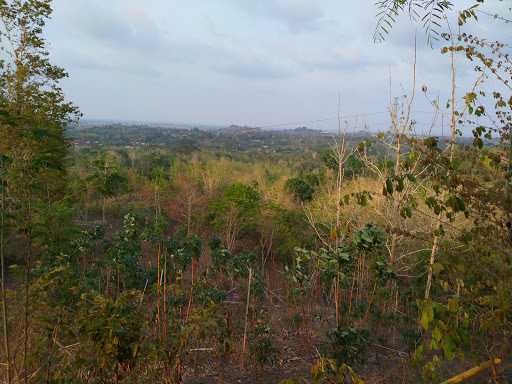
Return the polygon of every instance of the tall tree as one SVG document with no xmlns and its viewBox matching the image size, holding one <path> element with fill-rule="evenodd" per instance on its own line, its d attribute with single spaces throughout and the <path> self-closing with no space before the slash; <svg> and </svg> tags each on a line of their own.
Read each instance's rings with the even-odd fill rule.
<svg viewBox="0 0 512 384">
<path fill-rule="evenodd" d="M 33 244 L 34 219 L 43 214 L 51 203 L 63 198 L 66 187 L 66 162 L 68 146 L 65 136 L 66 125 L 78 117 L 78 109 L 72 104 L 66 101 L 59 82 L 68 75 L 63 69 L 51 63 L 43 34 L 45 26 L 52 13 L 51 0 L 1 0 L 0 5 L 0 44 L 1 48 L 0 69 L 0 155 L 3 165 L 3 186 L 2 211 L 7 210 L 11 219 L 6 225 L 23 237 L 23 245 L 25 257 L 24 307 L 23 328 L 23 378 L 26 383 L 30 374 L 29 360 L 30 306 L 30 282 L 32 258 L 34 253 Z M 5 311 L 3 324 L 7 324 Z M 4 341 L 8 350 L 8 340 Z M 10 369 L 11 360 L 7 364 Z M 2 225 L 3 233 L 6 226 Z"/>
<path fill-rule="evenodd" d="M 0 63 L 0 127 L 0 153 L 8 158 L 12 172 L 7 176 L 10 181 L 9 190 L 20 188 L 26 191 L 30 185 L 38 194 L 43 194 L 46 198 L 55 199 L 63 192 L 65 177 L 65 163 L 68 144 L 63 133 L 67 124 L 78 117 L 78 109 L 72 104 L 66 101 L 59 82 L 68 75 L 65 70 L 51 63 L 43 34 L 43 29 L 52 12 L 51 0 L 13 0 L 0 2 L 0 19 L 2 23 L 0 34 L 2 46 L 2 59 Z"/>
</svg>

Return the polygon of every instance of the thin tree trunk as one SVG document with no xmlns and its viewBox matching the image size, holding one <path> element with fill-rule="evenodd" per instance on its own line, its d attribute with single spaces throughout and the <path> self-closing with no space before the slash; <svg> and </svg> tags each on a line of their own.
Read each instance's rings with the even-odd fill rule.
<svg viewBox="0 0 512 384">
<path fill-rule="evenodd" d="M 428 269 L 427 279 L 424 298 L 427 300 L 430 298 L 430 293 L 432 284 L 433 276 L 433 266 L 435 262 L 438 250 L 440 237 L 437 233 L 434 238 Z"/>
<path fill-rule="evenodd" d="M 1 275 L 1 284 L 2 306 L 2 316 L 4 349 L 6 354 L 7 364 L 7 383 L 11 384 L 11 364 L 10 351 L 8 327 L 8 316 L 6 299 L 5 276 L 5 265 L 4 242 L 5 211 L 5 184 L 2 178 L 0 187 L 1 189 L 1 198 L 0 202 L 1 206 L 0 219 L 0 253 Z M 2 168 L 3 164 L 1 164 Z"/>
<path fill-rule="evenodd" d="M 336 222 L 335 245 L 338 248 L 341 244 L 341 235 L 340 237 L 341 229 L 341 203 L 343 178 L 344 174 L 345 150 L 345 132 L 343 128 L 342 116 L 341 107 L 341 97 L 338 93 L 338 129 L 339 141 L 336 145 L 337 158 L 338 162 L 338 166 L 336 184 L 337 193 L 336 210 Z"/>
<path fill-rule="evenodd" d="M 47 340 L 47 352 L 48 358 L 46 370 L 46 384 L 50 384 L 51 372 L 52 349 L 52 345 L 51 342 L 52 338 L 52 334 L 48 331 Z"/>
<path fill-rule="evenodd" d="M 456 104 L 456 75 L 454 53 L 452 49 L 451 53 L 451 71 L 452 75 L 451 82 L 452 87 L 451 98 L 451 132 L 449 150 L 449 155 L 450 167 L 453 163 L 455 145 L 456 143 L 457 127 Z M 442 226 L 441 217 L 441 213 L 438 215 L 436 228 L 427 272 L 427 279 L 424 298 L 427 300 L 430 298 L 430 294 L 433 278 L 433 265 L 435 264 L 438 253 Z M 451 170 L 448 170 L 448 176 Z M 453 41 L 452 43 L 452 47 L 453 49 Z"/>
<path fill-rule="evenodd" d="M 120 293 L 120 268 L 119 263 L 117 263 L 116 268 L 116 279 L 117 277 L 116 286 L 116 294 L 115 298 L 119 297 Z"/>
<path fill-rule="evenodd" d="M 336 327 L 339 328 L 341 324 L 341 312 L 340 308 L 341 302 L 340 297 L 341 299 L 340 288 L 340 273 L 338 272 L 335 278 L 335 311 L 336 311 L 335 315 L 336 321 Z"/>
<path fill-rule="evenodd" d="M 25 263 L 25 281 L 24 285 L 25 291 L 24 319 L 24 355 L 23 362 L 24 380 L 25 384 L 29 383 L 28 382 L 28 347 L 29 325 L 29 313 L 30 295 L 29 291 L 30 287 L 30 275 L 32 254 L 31 235 L 28 229 L 26 235 L 27 236 L 28 246 L 26 254 Z M 31 213 L 30 201 L 29 199 L 28 208 L 28 223 L 30 223 Z"/>
<path fill-rule="evenodd" d="M 189 195 L 187 201 L 187 236 L 190 236 L 191 230 L 191 224 L 192 206 L 192 198 L 190 194 Z"/>
<path fill-rule="evenodd" d="M 185 320 L 188 321 L 193 299 L 193 292 L 195 276 L 195 270 L 196 262 L 195 258 L 192 258 L 191 269 L 191 284 L 187 309 L 186 313 Z"/>
<path fill-rule="evenodd" d="M 241 364 L 243 368 L 245 358 L 247 339 L 248 321 L 248 317 L 250 301 L 251 284 L 252 280 L 252 268 L 249 268 L 248 286 L 247 293 L 246 309 L 245 314 L 245 318 L 244 333 L 243 338 L 242 357 Z"/>
<path fill-rule="evenodd" d="M 156 316 L 157 330 L 158 337 L 160 338 L 161 334 L 160 310 L 161 300 L 161 293 L 160 295 L 161 287 L 161 254 L 160 241 L 157 246 L 157 312 Z"/>
<path fill-rule="evenodd" d="M 167 253 L 164 253 L 163 284 L 163 320 L 164 318 L 163 325 L 163 334 L 164 340 L 167 336 L 168 324 L 168 317 L 167 296 L 168 298 L 167 283 L 168 279 L 167 272 Z"/>
<path fill-rule="evenodd" d="M 397 132 L 395 137 L 396 141 L 395 154 L 395 162 L 394 177 L 401 177 L 401 132 L 397 128 Z M 393 231 L 392 235 L 390 251 L 390 265 L 394 266 L 396 259 L 396 250 L 398 237 L 397 232 L 400 228 L 400 217 L 399 221 L 393 225 L 392 231 Z M 394 214 L 400 213 L 401 203 L 401 193 L 397 192 L 393 196 L 393 205 L 395 210 Z"/>
<path fill-rule="evenodd" d="M 103 197 L 102 200 L 102 223 L 105 224 L 106 222 L 106 197 Z"/>
</svg>

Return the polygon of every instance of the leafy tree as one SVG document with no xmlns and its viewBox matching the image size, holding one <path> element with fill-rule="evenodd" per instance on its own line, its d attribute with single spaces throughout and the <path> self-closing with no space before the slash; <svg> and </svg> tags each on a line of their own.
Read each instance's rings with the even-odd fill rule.
<svg viewBox="0 0 512 384">
<path fill-rule="evenodd" d="M 428 179 L 431 190 L 425 198 L 425 203 L 437 218 L 427 276 L 425 299 L 418 302 L 420 322 L 427 337 L 417 351 L 417 357 L 428 358 L 423 372 L 429 380 L 436 380 L 444 361 L 451 361 L 456 357 L 467 358 L 466 352 L 471 344 L 473 353 L 486 359 L 508 354 L 506 335 L 510 335 L 510 323 L 502 316 L 511 311 L 510 287 L 510 250 L 507 230 L 511 209 L 510 200 L 511 127 L 510 82 L 512 78 L 509 56 L 506 45 L 464 32 L 464 25 L 485 12 L 481 8 L 482 1 L 476 1 L 473 6 L 460 11 L 458 15 L 459 31 L 442 32 L 442 21 L 454 7 L 451 3 L 433 2 L 433 7 L 422 20 L 431 36 L 446 41 L 441 53 L 450 55 L 452 62 L 452 96 L 447 105 L 451 115 L 452 133 L 448 147 L 443 149 L 435 138 L 425 140 L 422 148 L 417 147 L 429 165 Z M 476 75 L 472 88 L 461 97 L 461 105 L 457 101 L 454 57 L 459 54 L 468 59 Z M 380 2 L 379 6 L 390 5 L 381 15 L 385 33 L 405 6 L 418 3 L 413 1 Z M 461 135 L 464 127 L 472 128 L 474 148 L 462 148 L 457 145 L 457 136 Z M 462 212 L 470 224 L 459 227 L 452 225 Z M 499 137 L 497 144 L 491 152 L 486 146 L 494 135 Z M 494 22 L 500 23 L 507 20 L 501 15 L 494 15 Z M 499 315 L 489 307 L 499 302 Z M 484 178 L 478 171 L 483 167 L 488 167 Z"/>
<path fill-rule="evenodd" d="M 134 163 L 138 173 L 153 180 L 163 176 L 164 174 L 170 175 L 170 169 L 172 165 L 175 160 L 175 156 L 172 156 L 164 153 L 151 151 L 151 152 L 142 154 L 142 155 L 137 157 Z"/>
<path fill-rule="evenodd" d="M 141 321 L 144 317 L 140 304 L 141 298 L 140 292 L 134 291 L 126 291 L 114 299 L 93 293 L 84 295 L 82 299 L 83 303 L 80 309 L 77 321 L 81 338 L 85 344 L 95 351 L 89 369 L 99 370 L 102 377 L 110 377 L 111 381 L 117 383 L 121 379 L 123 374 L 131 371 L 139 358 L 143 347 L 143 331 L 144 321 Z"/>
<path fill-rule="evenodd" d="M 335 358 L 338 363 L 342 363 L 353 364 L 357 359 L 361 359 L 361 356 L 368 343 L 369 332 L 365 329 L 359 329 L 351 327 L 345 328 L 339 327 L 329 332 L 328 337 L 331 345 L 332 353 L 332 357 Z"/>
<path fill-rule="evenodd" d="M 302 203 L 312 201 L 315 192 L 315 188 L 309 183 L 305 180 L 301 178 L 292 178 L 287 181 L 286 187 L 294 196 L 296 200 Z"/>
<path fill-rule="evenodd" d="M 245 277 L 249 274 L 249 269 L 255 258 L 253 253 L 248 252 L 244 252 L 237 254 L 233 254 L 227 249 L 223 247 L 219 238 L 215 237 L 209 243 L 212 254 L 213 270 L 229 277 L 233 286 L 235 279 Z"/>
<path fill-rule="evenodd" d="M 29 363 L 30 347 L 29 339 L 30 331 L 30 280 L 34 253 L 33 245 L 34 217 L 39 221 L 44 214 L 39 208 L 48 206 L 62 198 L 66 191 L 66 165 L 68 144 L 64 134 L 67 125 L 78 117 L 78 109 L 72 104 L 66 101 L 59 82 L 68 75 L 63 69 L 52 64 L 49 59 L 49 54 L 44 37 L 44 27 L 52 12 L 50 0 L 5 0 L 0 2 L 0 17 L 3 25 L 0 31 L 0 45 L 2 46 L 0 62 L 0 156 L 3 160 L 3 185 L 5 190 L 3 210 L 9 211 L 8 228 L 22 236 L 27 244 L 23 252 L 25 272 L 24 277 L 23 351 L 22 374 L 27 378 L 30 371 Z M 8 361 L 8 382 L 12 379 L 11 372 L 16 363 Z"/>
<path fill-rule="evenodd" d="M 107 154 L 103 153 L 96 159 L 92 162 L 92 172 L 87 178 L 95 190 L 99 193 L 102 198 L 102 221 L 106 223 L 106 209 L 107 199 L 114 197 L 126 189 L 127 185 L 127 179 L 120 171 L 112 159 L 109 159 Z"/>
<path fill-rule="evenodd" d="M 271 212 L 270 223 L 272 231 L 272 252 L 280 261 L 286 264 L 291 261 L 290 258 L 294 253 L 294 249 L 297 247 L 313 246 L 314 240 L 310 232 L 310 228 L 303 213 L 294 209 L 287 209 L 282 206 L 271 207 Z"/>
<path fill-rule="evenodd" d="M 167 248 L 169 254 L 173 265 L 171 266 L 173 274 L 178 273 L 180 277 L 187 268 L 193 261 L 196 261 L 200 258 L 202 250 L 202 241 L 200 237 L 196 235 L 187 236 L 180 230 L 177 234 L 168 241 Z"/>
<path fill-rule="evenodd" d="M 59 82 L 68 75 L 63 69 L 51 64 L 43 33 L 43 29 L 52 12 L 50 0 L 37 1 L 31 0 L 15 0 L 0 2 L 0 16 L 4 26 L 0 34 L 3 45 L 4 58 L 0 62 L 0 82 L 1 86 L 0 97 L 0 153 L 9 159 L 9 189 L 30 190 L 55 198 L 62 194 L 65 183 L 65 163 L 67 156 L 67 141 L 64 135 L 66 125 L 78 117 L 78 109 L 72 104 L 66 101 Z"/>
<path fill-rule="evenodd" d="M 257 215 L 260 209 L 261 203 L 261 198 L 260 194 L 254 187 L 244 184 L 236 183 L 229 186 L 222 192 L 222 196 L 211 204 L 210 209 L 212 221 L 215 227 L 224 234 L 224 241 L 229 251 L 233 250 L 240 233 L 254 228 L 257 221 Z"/>
<path fill-rule="evenodd" d="M 117 237 L 114 241 L 107 249 L 107 253 L 105 261 L 105 265 L 107 268 L 107 280 L 106 284 L 117 297 L 122 291 L 132 289 L 143 288 L 145 281 L 141 263 L 141 259 L 142 253 L 140 245 L 140 240 L 137 231 L 136 217 L 132 214 L 126 214 L 123 220 L 123 225 Z"/>
</svg>

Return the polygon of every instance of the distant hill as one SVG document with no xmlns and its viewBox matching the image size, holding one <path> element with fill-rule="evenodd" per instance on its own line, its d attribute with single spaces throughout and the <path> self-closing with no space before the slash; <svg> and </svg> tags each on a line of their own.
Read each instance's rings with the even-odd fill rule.
<svg viewBox="0 0 512 384">
<path fill-rule="evenodd" d="M 225 127 L 218 127 L 210 126 L 206 128 L 194 125 L 166 125 L 86 120 L 68 130 L 69 137 L 77 148 L 124 147 L 159 147 L 185 153 L 201 149 L 224 152 L 279 153 L 285 152 L 292 153 L 299 153 L 303 151 L 319 151 L 329 147 L 335 142 L 336 133 L 321 131 L 302 126 L 291 129 L 280 129 L 271 130 L 248 126 L 232 125 Z M 349 145 L 358 143 L 366 139 L 372 139 L 376 135 L 368 131 L 348 132 L 347 137 Z M 472 145 L 473 138 L 463 137 L 458 139 L 459 144 Z M 440 136 L 439 141 L 441 147 L 445 146 L 450 139 Z M 485 145 L 495 145 L 495 141 L 487 141 Z"/>
</svg>

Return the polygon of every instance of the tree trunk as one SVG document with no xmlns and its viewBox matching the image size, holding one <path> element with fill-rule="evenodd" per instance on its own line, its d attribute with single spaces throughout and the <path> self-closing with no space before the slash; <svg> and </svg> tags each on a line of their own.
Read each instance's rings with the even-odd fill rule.
<svg viewBox="0 0 512 384">
<path fill-rule="evenodd" d="M 3 180 L 1 180 L 1 193 L 0 208 L 1 209 L 0 216 L 0 253 L 1 275 L 1 284 L 2 306 L 3 341 L 7 362 L 7 384 L 11 384 L 11 364 L 10 351 L 8 327 L 8 316 L 6 299 L 5 276 L 5 265 L 4 242 L 5 211 L 5 185 Z M 1 164 L 2 168 L 3 164 Z"/>
<path fill-rule="evenodd" d="M 242 355 L 241 364 L 243 368 L 245 358 L 247 339 L 248 321 L 248 317 L 250 302 L 251 283 L 252 281 L 252 268 L 249 268 L 249 272 L 248 283 L 246 305 L 245 318 L 244 333 L 243 338 Z"/>
<path fill-rule="evenodd" d="M 435 263 L 438 252 L 440 238 L 439 231 L 441 226 L 440 221 L 440 216 L 439 214 L 437 227 L 431 251 L 431 254 L 429 262 L 427 275 L 427 279 L 424 298 L 427 300 L 430 298 L 430 293 L 432 284 L 433 276 L 433 266 Z"/>
</svg>

